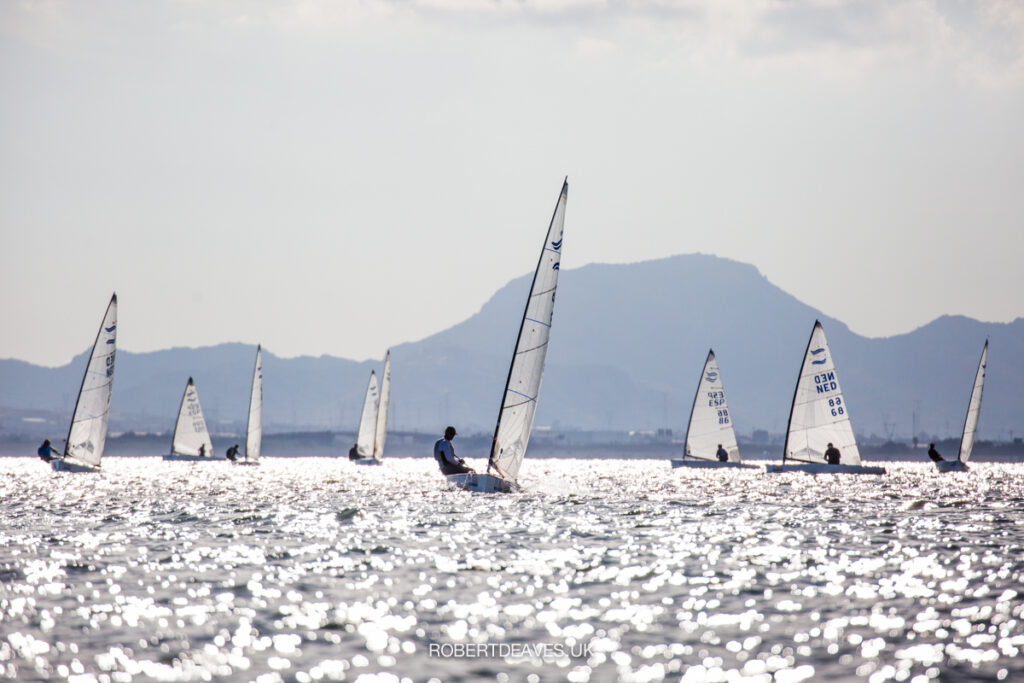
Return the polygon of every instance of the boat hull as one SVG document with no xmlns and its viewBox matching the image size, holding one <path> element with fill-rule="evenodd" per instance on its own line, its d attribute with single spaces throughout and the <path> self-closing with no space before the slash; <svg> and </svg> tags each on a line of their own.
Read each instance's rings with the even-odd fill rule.
<svg viewBox="0 0 1024 683">
<path fill-rule="evenodd" d="M 188 455 L 180 454 L 163 454 L 162 459 L 166 461 L 179 461 L 202 462 L 218 460 L 222 460 L 225 458 L 217 458 L 209 456 Z"/>
<path fill-rule="evenodd" d="M 94 473 L 99 472 L 99 468 L 83 464 L 68 461 L 62 458 L 58 458 L 50 461 L 50 465 L 54 471 L 58 471 L 80 473 Z"/>
<path fill-rule="evenodd" d="M 234 465 L 243 466 L 258 466 L 260 461 L 251 461 L 239 460 L 237 461 L 232 461 Z"/>
<path fill-rule="evenodd" d="M 755 469 L 761 469 L 756 465 L 747 464 L 740 462 L 730 462 L 712 461 L 692 460 L 670 459 L 672 468 L 732 468 Z"/>
<path fill-rule="evenodd" d="M 806 463 L 799 464 L 766 465 L 766 473 L 801 472 L 812 474 L 858 474 L 881 475 L 886 474 L 885 467 L 871 466 L 837 465 Z"/>
<path fill-rule="evenodd" d="M 970 470 L 967 464 L 959 460 L 955 460 L 951 461 L 942 461 L 934 463 L 937 470 L 942 473 L 953 472 L 965 472 Z"/>
<path fill-rule="evenodd" d="M 445 475 L 448 482 L 463 490 L 474 492 L 493 493 L 510 493 L 519 487 L 514 483 L 493 475 L 472 473 L 460 473 L 456 474 Z"/>
<path fill-rule="evenodd" d="M 364 465 L 368 466 L 381 465 L 382 461 L 376 459 L 371 457 L 372 458 L 360 458 L 353 461 L 355 465 Z"/>
</svg>

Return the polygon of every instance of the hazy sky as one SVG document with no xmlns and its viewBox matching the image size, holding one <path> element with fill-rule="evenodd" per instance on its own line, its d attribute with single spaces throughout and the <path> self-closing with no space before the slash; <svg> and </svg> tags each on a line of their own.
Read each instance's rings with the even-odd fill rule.
<svg viewBox="0 0 1024 683">
<path fill-rule="evenodd" d="M 14 0 L 0 3 L 0 276 L 4 335 L 0 356 L 61 365 L 91 344 L 111 290 L 120 298 L 119 347 L 136 351 L 234 341 L 261 342 L 276 355 L 329 354 L 353 358 L 382 357 L 387 346 L 424 337 L 474 314 L 499 286 L 533 268 L 564 174 L 570 181 L 563 266 L 635 261 L 698 251 L 753 263 L 775 284 L 869 337 L 903 333 L 947 312 L 1004 322 L 1024 314 L 1024 5 L 1007 1 L 555 0 L 135 1 Z"/>
</svg>

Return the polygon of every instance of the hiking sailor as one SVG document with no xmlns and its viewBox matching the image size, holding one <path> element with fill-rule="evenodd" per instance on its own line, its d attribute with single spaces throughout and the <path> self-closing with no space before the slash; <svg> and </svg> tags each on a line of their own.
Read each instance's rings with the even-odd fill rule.
<svg viewBox="0 0 1024 683">
<path fill-rule="evenodd" d="M 467 466 L 464 461 L 456 456 L 452 442 L 457 433 L 453 426 L 448 426 L 445 431 L 443 437 L 435 442 L 433 453 L 443 474 L 476 473 L 473 469 Z"/>
</svg>

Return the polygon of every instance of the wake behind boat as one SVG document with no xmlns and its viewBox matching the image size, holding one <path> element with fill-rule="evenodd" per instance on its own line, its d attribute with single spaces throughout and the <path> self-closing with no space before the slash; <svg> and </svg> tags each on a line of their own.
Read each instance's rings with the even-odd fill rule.
<svg viewBox="0 0 1024 683">
<path fill-rule="evenodd" d="M 794 394 L 788 426 L 782 465 L 773 465 L 766 468 L 769 473 L 787 472 L 861 474 L 885 474 L 884 467 L 862 466 L 849 415 L 848 407 L 844 399 L 830 349 L 821 323 L 816 320 L 807 346 Z"/>
<path fill-rule="evenodd" d="M 672 468 L 739 468 L 760 469 L 756 466 L 742 463 L 720 372 L 713 350 L 709 350 L 697 387 L 684 442 L 684 459 L 671 459 Z"/>
<path fill-rule="evenodd" d="M 462 489 L 479 492 L 509 492 L 518 488 L 516 481 L 528 445 L 540 390 L 550 333 L 560 264 L 568 186 L 566 178 L 563 185 L 552 216 L 527 300 L 500 407 L 486 474 L 464 473 L 446 475 L 449 482 Z"/>
<path fill-rule="evenodd" d="M 180 405 L 173 435 L 170 453 L 163 455 L 163 460 L 176 461 L 207 461 L 215 459 L 212 443 L 202 411 L 193 378 L 189 377 Z"/>
<path fill-rule="evenodd" d="M 66 442 L 65 450 L 62 456 L 49 461 L 55 471 L 88 472 L 99 470 L 106 439 L 116 351 L 117 297 L 115 292 L 111 299 L 96 337 L 78 395 Z"/>
<path fill-rule="evenodd" d="M 935 465 L 939 472 L 962 472 L 970 470 L 967 463 L 971 455 L 979 421 L 983 390 L 986 375 L 987 363 L 988 340 L 986 340 L 979 362 L 966 416 L 957 459 L 952 461 L 936 461 Z"/>
</svg>

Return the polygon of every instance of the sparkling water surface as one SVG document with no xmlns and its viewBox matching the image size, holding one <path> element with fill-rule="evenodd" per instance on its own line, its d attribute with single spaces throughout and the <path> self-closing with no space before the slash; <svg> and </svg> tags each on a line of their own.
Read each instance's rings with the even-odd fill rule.
<svg viewBox="0 0 1024 683">
<path fill-rule="evenodd" d="M 1024 465 L 978 463 L 967 473 L 939 475 L 929 463 L 887 463 L 887 476 L 776 474 L 739 470 L 673 470 L 663 460 L 526 460 L 520 494 L 494 495 L 447 490 L 431 459 L 392 459 L 375 468 L 327 458 L 266 458 L 259 467 L 163 461 L 156 458 L 107 458 L 101 474 L 54 473 L 36 459 L 3 457 L 0 461 L 0 678 L 86 680 L 349 680 L 792 681 L 829 678 L 877 681 L 1024 680 Z"/>
</svg>

